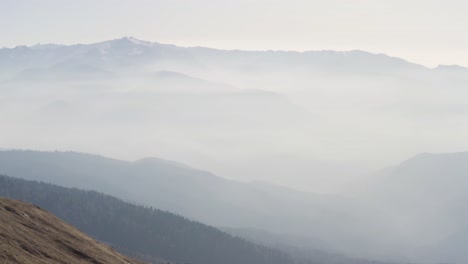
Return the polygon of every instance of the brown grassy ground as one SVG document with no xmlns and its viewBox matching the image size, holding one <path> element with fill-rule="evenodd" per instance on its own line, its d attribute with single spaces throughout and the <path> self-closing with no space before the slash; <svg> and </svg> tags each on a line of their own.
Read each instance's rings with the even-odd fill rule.
<svg viewBox="0 0 468 264">
<path fill-rule="evenodd" d="M 109 247 L 94 240 L 81 232 L 77 229 L 42 209 L 30 204 L 0 197 L 0 263 L 42 264 L 69 263 L 67 264 L 84 263 L 105 264 L 109 263 L 116 264 L 124 263 L 133 264 L 142 264 L 140 262 L 133 260 L 118 253 Z"/>
</svg>

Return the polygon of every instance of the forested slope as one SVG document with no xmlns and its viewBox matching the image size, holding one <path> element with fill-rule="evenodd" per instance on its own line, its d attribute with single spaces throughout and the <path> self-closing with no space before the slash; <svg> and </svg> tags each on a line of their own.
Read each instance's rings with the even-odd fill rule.
<svg viewBox="0 0 468 264">
<path fill-rule="evenodd" d="M 4 176 L 0 176 L 0 195 L 33 203 L 48 210 L 64 220 L 74 225 L 84 232 L 98 239 L 139 255 L 148 255 L 154 257 L 159 257 L 179 263 L 208 264 L 276 264 L 282 264 L 293 263 L 292 259 L 284 253 L 248 242 L 242 239 L 234 237 L 209 226 L 166 212 L 147 207 L 130 204 L 113 197 L 92 191 L 86 191 L 61 187 L 54 185 Z"/>
</svg>

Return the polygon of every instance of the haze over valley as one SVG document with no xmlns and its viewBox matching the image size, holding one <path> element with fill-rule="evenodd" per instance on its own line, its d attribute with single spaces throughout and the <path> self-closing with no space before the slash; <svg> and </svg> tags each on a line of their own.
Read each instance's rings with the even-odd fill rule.
<svg viewBox="0 0 468 264">
<path fill-rule="evenodd" d="M 457 152 L 466 149 L 464 138 L 466 111 L 463 100 L 468 69 L 443 66 L 431 69 L 396 58 L 359 51 L 342 52 L 326 51 L 307 52 L 257 51 L 228 51 L 203 48 L 184 48 L 127 37 L 93 44 L 67 46 L 50 44 L 0 50 L 2 77 L 1 115 L 5 127 L 0 143 L 5 148 L 57 150 L 71 150 L 104 154 L 115 158 L 132 159 L 154 156 L 180 161 L 232 179 L 266 181 L 307 191 L 331 193 L 341 190 L 353 181 L 383 167 L 396 164 L 403 159 L 424 152 Z"/>
<path fill-rule="evenodd" d="M 468 5 L 459 1 L 326 1 L 169 1 L 87 0 L 76 2 L 51 0 L 37 1 L 0 1 L 0 74 L 0 263 L 62 263 L 249 264 L 413 264 L 468 263 L 468 194 L 465 187 L 468 183 L 468 66 L 466 29 Z"/>
</svg>

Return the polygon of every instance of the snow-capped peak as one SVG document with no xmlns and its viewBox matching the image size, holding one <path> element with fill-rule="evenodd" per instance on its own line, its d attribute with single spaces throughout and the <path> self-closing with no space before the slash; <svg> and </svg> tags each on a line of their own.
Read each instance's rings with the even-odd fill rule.
<svg viewBox="0 0 468 264">
<path fill-rule="evenodd" d="M 154 46 L 154 43 L 152 42 L 141 40 L 137 39 L 133 37 L 125 37 L 121 39 L 132 43 L 138 45 L 150 47 Z"/>
</svg>

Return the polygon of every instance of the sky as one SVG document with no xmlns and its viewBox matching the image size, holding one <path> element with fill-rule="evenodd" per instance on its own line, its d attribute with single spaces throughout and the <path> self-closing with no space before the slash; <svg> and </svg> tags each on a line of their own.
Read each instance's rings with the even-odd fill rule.
<svg viewBox="0 0 468 264">
<path fill-rule="evenodd" d="M 0 47 L 13 47 L 19 45 L 33 45 L 39 43 L 56 43 L 63 44 L 90 43 L 129 36 L 150 41 L 174 44 L 181 46 L 202 46 L 225 49 L 268 50 L 363 50 L 375 53 L 384 53 L 431 67 L 441 64 L 456 64 L 468 67 L 468 1 L 462 0 L 346 0 L 287 0 L 91 0 L 0 0 Z"/>
</svg>

